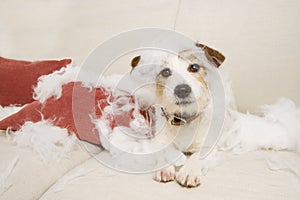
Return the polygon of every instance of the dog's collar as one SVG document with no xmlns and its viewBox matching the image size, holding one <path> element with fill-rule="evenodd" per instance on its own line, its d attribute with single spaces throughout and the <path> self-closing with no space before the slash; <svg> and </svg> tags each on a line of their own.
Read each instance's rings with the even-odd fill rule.
<svg viewBox="0 0 300 200">
<path fill-rule="evenodd" d="M 191 122 L 200 116 L 200 114 L 199 113 L 191 115 L 188 115 L 180 116 L 177 114 L 173 114 L 171 115 L 166 112 L 165 108 L 161 107 L 162 112 L 162 116 L 164 116 L 168 122 L 170 124 L 175 126 L 179 126 L 187 124 Z"/>
</svg>

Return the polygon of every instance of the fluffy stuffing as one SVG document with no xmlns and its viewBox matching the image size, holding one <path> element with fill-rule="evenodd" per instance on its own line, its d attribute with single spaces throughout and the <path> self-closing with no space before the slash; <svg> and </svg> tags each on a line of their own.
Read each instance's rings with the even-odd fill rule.
<svg viewBox="0 0 300 200">
<path fill-rule="evenodd" d="M 223 137 L 219 144 L 220 150 L 230 150 L 237 153 L 262 149 L 271 150 L 287 150 L 300 152 L 300 111 L 290 99 L 282 98 L 272 105 L 267 105 L 261 106 L 261 110 L 259 115 L 255 115 L 248 113 L 244 114 L 239 112 L 234 113 L 234 122 L 230 125 L 230 129 L 223 133 Z"/>
<path fill-rule="evenodd" d="M 16 107 L 18 106 L 12 106 L 2 107 L 0 104 L 0 120 L 1 120 L 12 114 L 17 112 L 23 108 L 25 106 Z"/>
<path fill-rule="evenodd" d="M 39 77 L 37 86 L 34 89 L 34 100 L 38 100 L 42 103 L 43 103 L 49 98 L 53 96 L 57 98 L 58 100 L 61 96 L 62 90 L 62 85 L 63 85 L 70 82 L 75 81 L 75 80 L 80 69 L 79 67 L 75 67 L 70 64 L 65 67 L 52 73 L 53 74 L 45 75 Z"/>
<path fill-rule="evenodd" d="M 77 139 L 75 135 L 68 135 L 67 129 L 63 129 L 52 125 L 51 122 L 44 120 L 36 123 L 27 122 L 23 125 L 19 131 L 13 132 L 8 135 L 17 145 L 23 147 L 28 148 L 32 150 L 37 153 L 42 159 L 45 162 L 56 160 L 58 160 L 64 156 L 69 152 L 77 148 Z"/>
</svg>

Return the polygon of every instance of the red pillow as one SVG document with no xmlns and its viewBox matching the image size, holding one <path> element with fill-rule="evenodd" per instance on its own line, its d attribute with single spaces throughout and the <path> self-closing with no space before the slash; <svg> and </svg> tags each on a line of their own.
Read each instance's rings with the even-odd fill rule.
<svg viewBox="0 0 300 200">
<path fill-rule="evenodd" d="M 129 94 L 125 93 L 121 96 L 115 97 L 111 97 L 111 93 L 101 88 L 92 89 L 86 88 L 79 82 L 72 82 L 63 86 L 61 98 L 57 99 L 53 97 L 49 98 L 43 105 L 38 101 L 34 101 L 26 106 L 18 112 L 0 121 L 0 129 L 4 130 L 10 127 L 13 130 L 17 130 L 27 121 L 37 122 L 43 119 L 48 119 L 52 120 L 53 124 L 60 127 L 68 129 L 69 133 L 75 133 L 79 139 L 95 144 L 100 144 L 99 136 L 91 120 L 90 115 L 94 118 L 100 118 L 102 115 L 102 111 L 108 104 L 108 97 L 110 101 L 115 101 L 119 98 L 128 98 L 128 103 L 134 103 L 132 98 Z M 130 121 L 133 119 L 133 110 L 120 114 L 116 114 L 109 116 L 110 125 L 112 129 L 116 126 L 129 126 Z M 140 111 L 145 116 L 147 111 Z M 117 106 L 124 106 L 126 103 L 122 103 Z"/>
<path fill-rule="evenodd" d="M 0 88 L 0 106 L 8 106 L 12 104 L 23 105 L 29 103 L 33 101 L 33 88 L 36 84 L 39 76 L 49 74 L 71 63 L 71 59 L 39 61 L 33 62 L 16 60 L 0 57 L 0 79 L 1 83 Z"/>
</svg>

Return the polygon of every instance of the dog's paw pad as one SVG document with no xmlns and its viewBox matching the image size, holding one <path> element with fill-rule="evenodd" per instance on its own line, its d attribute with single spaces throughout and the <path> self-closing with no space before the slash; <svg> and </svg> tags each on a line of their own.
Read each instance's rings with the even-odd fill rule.
<svg viewBox="0 0 300 200">
<path fill-rule="evenodd" d="M 167 182 L 175 180 L 175 168 L 174 166 L 170 166 L 154 173 L 153 175 L 153 179 L 159 182 Z"/>
<path fill-rule="evenodd" d="M 196 174 L 192 172 L 189 172 L 183 169 L 181 169 L 176 175 L 176 180 L 181 186 L 186 187 L 196 187 L 200 185 L 200 179 L 199 175 Z"/>
</svg>

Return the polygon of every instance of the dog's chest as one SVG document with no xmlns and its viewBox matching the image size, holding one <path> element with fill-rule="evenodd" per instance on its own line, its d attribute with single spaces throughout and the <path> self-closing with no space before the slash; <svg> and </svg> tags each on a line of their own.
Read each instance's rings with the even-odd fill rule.
<svg viewBox="0 0 300 200">
<path fill-rule="evenodd" d="M 193 153 L 199 151 L 207 132 L 208 128 L 208 123 L 207 123 L 199 118 L 195 120 L 188 124 L 180 126 L 175 126 L 167 124 L 160 135 L 159 141 L 166 144 L 173 143 L 176 147 L 178 149 L 183 152 L 191 152 Z"/>
</svg>

